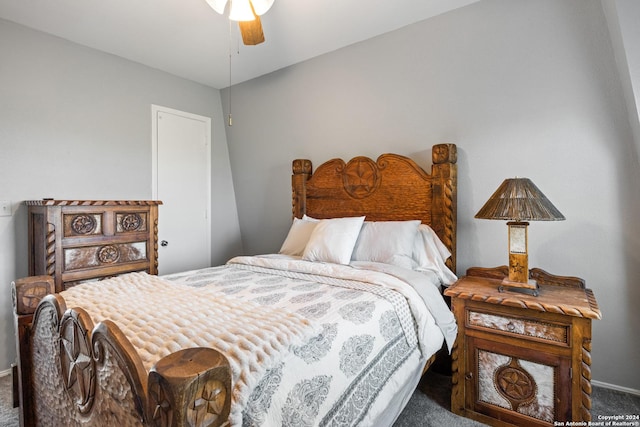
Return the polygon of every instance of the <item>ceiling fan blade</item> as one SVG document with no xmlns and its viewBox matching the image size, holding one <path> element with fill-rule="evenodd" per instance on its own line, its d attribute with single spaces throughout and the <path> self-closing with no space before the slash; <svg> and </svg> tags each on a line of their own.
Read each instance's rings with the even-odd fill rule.
<svg viewBox="0 0 640 427">
<path fill-rule="evenodd" d="M 261 23 L 259 16 L 255 16 L 255 19 L 252 21 L 240 21 L 238 22 L 244 45 L 256 45 L 261 43 L 265 41 L 265 39 Z"/>
</svg>

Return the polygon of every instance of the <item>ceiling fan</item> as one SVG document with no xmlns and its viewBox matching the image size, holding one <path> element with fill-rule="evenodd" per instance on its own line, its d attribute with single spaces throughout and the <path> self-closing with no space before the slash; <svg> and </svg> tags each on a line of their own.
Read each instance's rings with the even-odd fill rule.
<svg viewBox="0 0 640 427">
<path fill-rule="evenodd" d="M 238 21 L 244 45 L 256 45 L 265 41 L 261 23 L 259 16 L 267 12 L 273 4 L 274 0 L 205 0 L 218 14 L 223 14 L 228 1 L 230 3 L 229 20 Z"/>
</svg>

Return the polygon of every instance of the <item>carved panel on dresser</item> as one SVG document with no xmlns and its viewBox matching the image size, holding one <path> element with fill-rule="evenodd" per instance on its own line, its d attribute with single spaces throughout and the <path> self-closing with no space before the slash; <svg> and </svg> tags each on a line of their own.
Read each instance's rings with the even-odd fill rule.
<svg viewBox="0 0 640 427">
<path fill-rule="evenodd" d="M 64 215 L 64 222 L 65 236 L 67 236 L 101 234 L 101 225 L 102 219 L 101 215 L 81 214 L 76 214 L 74 215 Z"/>
</svg>

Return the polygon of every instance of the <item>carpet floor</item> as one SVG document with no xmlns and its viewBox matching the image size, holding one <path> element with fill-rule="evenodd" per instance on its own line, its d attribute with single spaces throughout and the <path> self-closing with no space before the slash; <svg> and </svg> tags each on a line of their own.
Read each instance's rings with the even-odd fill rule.
<svg viewBox="0 0 640 427">
<path fill-rule="evenodd" d="M 429 371 L 423 378 L 406 407 L 397 420 L 393 427 L 464 427 L 483 426 L 483 424 L 458 416 L 450 412 L 451 377 Z M 601 416 L 630 415 L 640 415 L 640 396 L 594 386 L 592 396 L 592 417 L 594 421 L 601 420 Z M 12 407 L 11 376 L 0 377 L 0 427 L 15 427 L 19 426 L 18 417 L 18 409 Z M 636 420 L 636 426 L 640 425 Z"/>
</svg>

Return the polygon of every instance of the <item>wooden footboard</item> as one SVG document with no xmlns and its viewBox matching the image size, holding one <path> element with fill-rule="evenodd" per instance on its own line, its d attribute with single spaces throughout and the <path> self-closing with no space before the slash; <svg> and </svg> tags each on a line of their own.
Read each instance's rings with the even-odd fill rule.
<svg viewBox="0 0 640 427">
<path fill-rule="evenodd" d="M 116 426 L 221 426 L 227 423 L 231 401 L 231 375 L 228 362 L 222 354 L 211 348 L 191 348 L 182 350 L 160 359 L 148 374 L 145 370 L 141 360 L 135 349 L 115 323 L 107 320 L 94 326 L 88 314 L 81 308 L 67 308 L 63 297 L 54 293 L 54 282 L 50 276 L 33 276 L 13 281 L 12 287 L 19 362 L 18 377 L 21 426 L 43 425 Z"/>
</svg>

